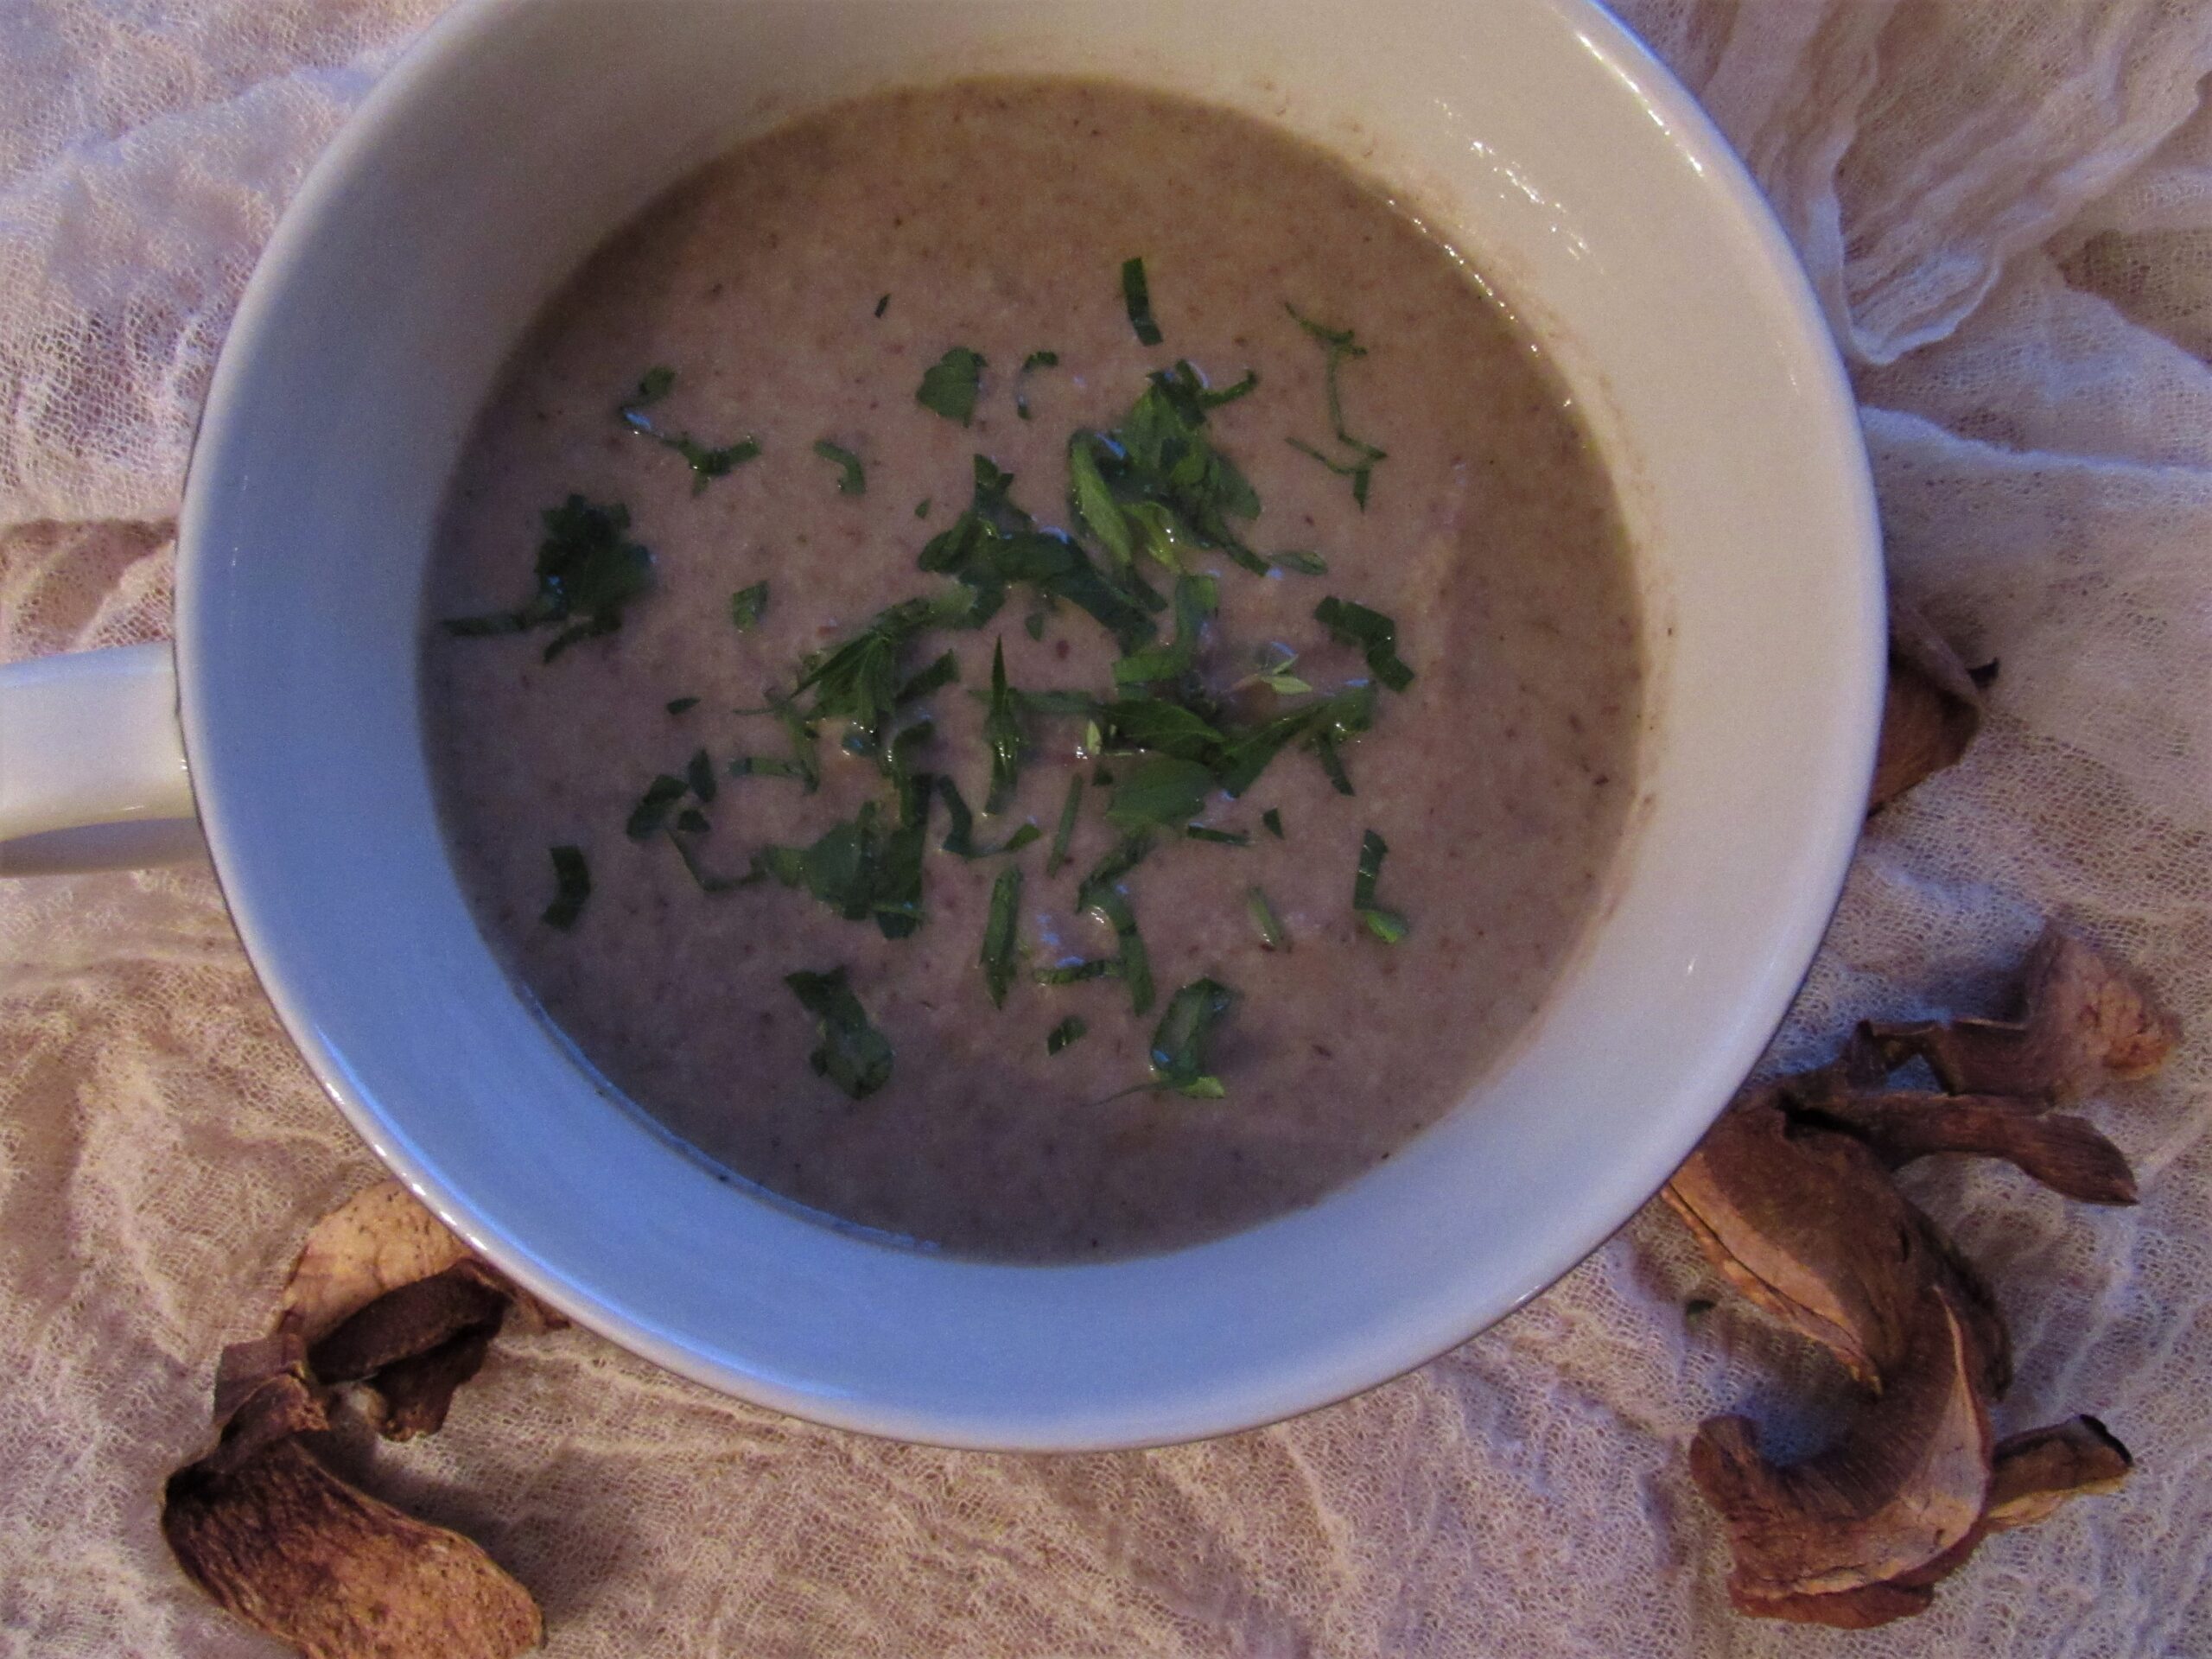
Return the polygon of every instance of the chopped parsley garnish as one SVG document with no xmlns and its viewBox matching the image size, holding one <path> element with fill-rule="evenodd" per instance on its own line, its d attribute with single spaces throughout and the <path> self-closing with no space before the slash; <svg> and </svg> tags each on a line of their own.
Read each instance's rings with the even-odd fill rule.
<svg viewBox="0 0 2212 1659">
<path fill-rule="evenodd" d="M 1122 971 L 1122 964 L 1115 958 L 1072 961 L 1037 970 L 1034 977 L 1040 985 L 1060 986 L 1097 979 L 1120 977 Z"/>
<path fill-rule="evenodd" d="M 874 308 L 874 316 L 880 319 L 885 315 L 892 296 L 887 291 L 880 296 Z"/>
<path fill-rule="evenodd" d="M 684 775 L 690 791 L 702 804 L 712 804 L 717 792 L 717 780 L 713 765 L 704 747 L 696 750 L 688 763 Z"/>
<path fill-rule="evenodd" d="M 886 825 L 877 802 L 864 802 L 855 819 L 836 823 L 808 848 L 769 846 L 754 855 L 758 866 L 788 887 L 803 888 L 847 920 L 874 919 L 887 939 L 911 936 L 921 920 L 921 857 L 933 780 L 925 773 L 904 780 L 898 824 Z"/>
<path fill-rule="evenodd" d="M 1013 477 L 980 454 L 974 458 L 974 492 L 970 507 L 925 545 L 917 563 L 924 570 L 951 575 L 970 591 L 974 620 L 979 624 L 998 612 L 1012 583 L 1027 582 L 1048 598 L 1063 599 L 1085 611 L 1115 636 L 1123 652 L 1139 649 L 1155 632 L 1148 613 L 1164 607 L 1159 595 L 1132 575 L 1111 576 L 1094 565 L 1080 546 L 1065 535 L 1038 529 L 1032 517 L 1011 500 Z"/>
<path fill-rule="evenodd" d="M 693 493 L 702 493 L 710 480 L 726 475 L 736 466 L 760 455 L 762 447 L 750 435 L 728 446 L 706 446 L 688 432 L 671 434 L 661 431 L 645 410 L 664 397 L 675 385 L 675 371 L 664 365 L 647 370 L 631 397 L 617 407 L 618 416 L 633 431 L 680 454 L 694 473 Z"/>
<path fill-rule="evenodd" d="M 757 864 L 742 877 L 729 877 L 709 873 L 700 862 L 693 845 L 693 838 L 706 832 L 709 827 L 703 815 L 691 810 L 680 815 L 677 824 L 664 830 L 668 839 L 676 849 L 694 883 L 706 894 L 718 894 L 754 884 L 763 878 Z M 690 830 L 691 839 L 680 831 Z"/>
<path fill-rule="evenodd" d="M 808 1013 L 817 1017 L 819 1044 L 809 1055 L 812 1069 L 854 1100 L 863 1099 L 883 1087 L 892 1073 L 893 1053 L 888 1040 L 869 1023 L 865 1009 L 848 987 L 846 969 L 840 967 L 825 973 L 797 972 L 785 976 L 785 982 Z"/>
<path fill-rule="evenodd" d="M 1048 1055 L 1055 1055 L 1088 1033 L 1087 1023 L 1079 1016 L 1070 1014 L 1052 1028 L 1046 1037 L 1046 1049 Z"/>
<path fill-rule="evenodd" d="M 981 354 L 965 346 L 953 346 L 925 372 L 916 392 L 917 402 L 938 414 L 964 426 L 971 424 L 978 396 L 981 373 L 987 361 Z"/>
<path fill-rule="evenodd" d="M 563 931 L 573 929 L 593 889 L 586 857 L 579 847 L 565 844 L 549 849 L 556 881 L 556 896 L 540 916 L 543 923 Z"/>
<path fill-rule="evenodd" d="M 655 776 L 630 814 L 625 831 L 632 841 L 645 841 L 658 834 L 690 789 L 684 779 L 664 773 Z"/>
<path fill-rule="evenodd" d="M 768 584 L 765 580 L 735 591 L 732 595 L 729 605 L 729 614 L 733 626 L 740 632 L 748 631 L 756 625 L 765 610 L 768 598 Z"/>
<path fill-rule="evenodd" d="M 1213 390 L 1189 361 L 1154 372 L 1120 425 L 1107 435 L 1078 430 L 1069 443 L 1071 505 L 1077 518 L 1108 550 L 1117 567 L 1128 569 L 1139 551 L 1178 573 L 1187 568 L 1186 550 L 1218 550 L 1248 569 L 1264 575 L 1273 567 L 1247 545 L 1230 521 L 1252 519 L 1261 512 L 1258 496 L 1236 464 L 1214 447 L 1205 430 L 1209 410 L 1244 396 L 1258 385 L 1255 373 L 1225 389 Z"/>
<path fill-rule="evenodd" d="M 1125 306 L 1131 326 L 1141 343 L 1148 346 L 1160 345 L 1163 338 L 1153 315 L 1144 262 L 1141 257 L 1132 257 L 1124 262 L 1121 269 L 1121 285 Z"/>
<path fill-rule="evenodd" d="M 842 469 L 836 487 L 840 494 L 856 495 L 864 493 L 866 489 L 865 472 L 861 461 L 855 453 L 827 439 L 815 442 L 813 451 L 817 455 L 835 464 Z"/>
<path fill-rule="evenodd" d="M 1212 978 L 1200 978 L 1179 988 L 1170 1000 L 1153 1038 L 1149 1056 L 1155 1087 L 1170 1088 L 1185 1096 L 1196 1098 L 1222 1098 L 1227 1091 L 1218 1077 L 1206 1072 L 1205 1049 L 1216 1027 L 1234 1003 L 1235 993 Z"/>
<path fill-rule="evenodd" d="M 895 709 L 903 684 L 899 664 L 906 644 L 931 626 L 962 625 L 969 609 L 957 588 L 933 598 L 912 598 L 887 607 L 855 634 L 804 659 L 793 695 L 811 690 L 814 698 L 809 717 L 842 719 L 849 723 L 863 753 L 877 747 L 885 724 Z"/>
<path fill-rule="evenodd" d="M 631 519 L 626 505 L 617 503 L 600 505 L 574 493 L 560 506 L 545 510 L 542 516 L 544 531 L 534 565 L 538 590 L 526 604 L 515 611 L 446 620 L 442 625 L 448 633 L 463 638 L 517 633 L 554 624 L 568 623 L 543 650 L 543 661 L 550 663 L 577 640 L 612 633 L 620 627 L 625 606 L 651 588 L 653 557 L 647 549 L 624 538 Z"/>
<path fill-rule="evenodd" d="M 917 505 L 914 510 L 914 517 L 918 519 L 927 519 L 932 503 L 931 498 L 923 498 Z"/>
<path fill-rule="evenodd" d="M 1192 671 L 1206 620 L 1218 607 L 1218 589 L 1214 579 L 1205 575 L 1179 575 L 1175 581 L 1173 604 L 1176 630 L 1173 639 L 1166 644 L 1128 653 L 1114 663 L 1113 676 L 1117 685 L 1135 685 L 1178 679 Z"/>
<path fill-rule="evenodd" d="M 1030 353 L 1022 361 L 1017 378 L 1014 403 L 1017 416 L 1026 422 L 1032 418 L 1031 410 L 1022 387 L 1022 381 L 1033 372 L 1040 368 L 1058 366 L 1058 359 L 1057 353 L 1050 350 L 1039 350 Z"/>
<path fill-rule="evenodd" d="M 1396 655 L 1395 623 L 1389 618 L 1363 605 L 1329 595 L 1319 603 L 1313 614 L 1338 641 L 1362 648 L 1370 671 L 1391 690 L 1402 692 L 1414 678 L 1413 671 Z"/>
<path fill-rule="evenodd" d="M 1114 976 L 1123 979 L 1130 990 L 1134 1012 L 1141 1015 L 1151 1006 L 1155 994 L 1147 955 L 1137 926 L 1134 910 L 1117 884 L 1150 852 L 1153 842 L 1148 834 L 1128 836 L 1084 878 L 1077 891 L 1077 909 L 1095 914 L 1115 930 L 1119 951 L 1114 963 Z"/>
<path fill-rule="evenodd" d="M 1187 838 L 1212 843 L 1238 847 L 1249 847 L 1252 837 L 1246 832 L 1225 830 L 1214 827 L 1193 823 L 1186 825 L 1184 833 Z"/>
<path fill-rule="evenodd" d="M 1376 888 L 1388 847 L 1382 837 L 1370 829 L 1363 834 L 1355 879 L 1353 899 L 1354 908 L 1370 931 L 1385 943 L 1395 944 L 1406 935 L 1409 925 L 1400 912 L 1378 906 L 1376 899 Z"/>
<path fill-rule="evenodd" d="M 665 704 L 666 712 L 672 716 L 680 715 L 698 704 L 702 699 L 695 696 L 686 696 L 671 700 Z"/>
<path fill-rule="evenodd" d="M 1364 511 L 1374 465 L 1387 456 L 1387 451 L 1351 435 L 1346 429 L 1342 406 L 1338 376 L 1342 362 L 1366 356 L 1366 348 L 1357 344 L 1353 329 L 1332 329 L 1309 320 L 1286 302 L 1286 308 L 1302 330 L 1322 345 L 1327 353 L 1325 376 L 1327 406 L 1333 436 L 1349 454 L 1347 459 L 1333 459 L 1316 447 L 1295 438 L 1287 439 L 1292 447 L 1318 461 L 1337 475 L 1351 478 L 1355 502 Z"/>
<path fill-rule="evenodd" d="M 1278 753 L 1292 744 L 1304 742 L 1315 748 L 1326 771 L 1335 764 L 1335 744 L 1369 728 L 1372 722 L 1375 698 L 1372 686 L 1356 686 L 1299 707 L 1253 728 L 1233 734 L 1225 744 L 1217 768 L 1220 788 L 1232 797 L 1239 797 L 1250 788 Z"/>
<path fill-rule="evenodd" d="M 951 826 L 941 845 L 942 850 L 970 861 L 1016 851 L 1041 837 L 1042 832 L 1034 823 L 1026 823 L 998 846 L 978 846 L 973 838 L 974 815 L 955 782 L 950 776 L 938 776 L 935 785 L 946 806 Z"/>
<path fill-rule="evenodd" d="M 1261 684 L 1283 696 L 1310 695 L 1313 689 L 1309 683 L 1291 671 L 1297 663 L 1297 654 L 1280 646 L 1270 645 L 1260 652 L 1256 671 L 1239 685 Z"/>
<path fill-rule="evenodd" d="M 1011 803 L 1018 784 L 1024 737 L 1015 703 L 1007 689 L 1001 641 L 995 645 L 984 735 L 991 754 L 990 785 L 983 811 L 988 816 L 1002 812 Z"/>
<path fill-rule="evenodd" d="M 1045 868 L 1046 876 L 1050 879 L 1068 860 L 1070 845 L 1079 812 L 1084 788 L 1084 780 L 1080 773 L 1071 774 L 1065 799 Z"/>
<path fill-rule="evenodd" d="M 902 708 L 959 680 L 959 663 L 956 653 L 949 650 L 942 653 L 927 666 L 909 677 L 899 689 L 894 696 L 896 705 Z"/>
<path fill-rule="evenodd" d="M 1116 827 L 1128 834 L 1154 827 L 1172 827 L 1184 824 L 1198 814 L 1216 784 L 1213 773 L 1203 764 L 1169 754 L 1151 754 L 1141 759 L 1120 775 L 1105 815 Z"/>
<path fill-rule="evenodd" d="M 1328 573 L 1327 562 L 1319 554 L 1302 550 L 1285 550 L 1269 556 L 1272 563 L 1278 569 L 1299 575 L 1322 575 Z"/>
<path fill-rule="evenodd" d="M 1278 840 L 1285 839 L 1285 832 L 1280 810 L 1270 807 L 1262 813 L 1262 823 L 1268 832 Z"/>
<path fill-rule="evenodd" d="M 988 992 L 995 1006 L 1001 1006 L 1015 975 L 1016 939 L 1022 876 L 1019 865 L 1008 865 L 996 878 L 990 896 L 980 958 Z"/>
<path fill-rule="evenodd" d="M 1032 611 L 1024 619 L 1024 630 L 1033 641 L 1040 641 L 1044 634 L 1047 620 L 1046 613 L 1040 609 Z"/>
<path fill-rule="evenodd" d="M 1262 888 L 1255 885 L 1248 888 L 1247 899 L 1248 910 L 1260 935 L 1263 948 L 1271 951 L 1287 948 L 1287 936 L 1280 920 Z"/>
</svg>

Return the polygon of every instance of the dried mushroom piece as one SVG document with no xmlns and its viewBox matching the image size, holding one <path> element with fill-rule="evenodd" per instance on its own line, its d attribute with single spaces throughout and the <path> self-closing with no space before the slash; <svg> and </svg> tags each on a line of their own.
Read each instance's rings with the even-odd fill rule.
<svg viewBox="0 0 2212 1659">
<path fill-rule="evenodd" d="M 2134 1460 L 2124 1445 L 2097 1418 L 2083 1414 L 2060 1424 L 2008 1437 L 1995 1448 L 1992 1488 L 1984 1523 L 1989 1531 L 2003 1531 L 2043 1521 L 2070 1497 L 2116 1492 L 2133 1469 Z"/>
<path fill-rule="evenodd" d="M 1890 608 L 1889 677 L 1868 811 L 1872 812 L 1933 773 L 1955 764 L 1978 734 L 1984 711 L 1979 683 L 1950 646 L 1916 608 L 1893 594 Z"/>
<path fill-rule="evenodd" d="M 1917 1302 L 1910 1344 L 1886 1373 L 1885 1389 L 1830 1447 L 1800 1463 L 1777 1466 L 1759 1454 L 1755 1428 L 1742 1417 L 1719 1417 L 1702 1425 L 1689 1453 L 1692 1478 L 1728 1529 L 1734 1563 L 1730 1582 L 1731 1599 L 1749 1612 L 1780 1598 L 1823 1597 L 1889 1582 L 1938 1557 L 1969 1535 L 1981 1515 L 1990 1481 L 1992 1435 L 1965 1330 L 1942 1293 L 1931 1289 Z"/>
<path fill-rule="evenodd" d="M 164 1535 L 183 1570 L 226 1611 L 315 1659 L 512 1659 L 543 1641 L 543 1618 L 530 1593 L 467 1538 L 414 1519 L 340 1480 L 296 1437 L 286 1434 L 226 1469 L 197 1462 L 170 1478 L 161 1519 Z"/>
<path fill-rule="evenodd" d="M 415 1520 L 354 1488 L 322 1465 L 302 1436 L 326 1427 L 335 1388 L 354 1384 L 372 1426 L 397 1440 L 441 1427 L 455 1389 L 474 1374 L 502 1328 L 546 1329 L 565 1322 L 483 1262 L 394 1181 L 359 1194 L 311 1229 L 285 1287 L 274 1331 L 225 1350 L 215 1385 L 216 1446 L 170 1479 L 164 1496 L 163 1533 L 185 1572 L 226 1610 L 318 1659 L 503 1659 L 538 1644 L 543 1622 L 530 1594 L 465 1537 Z"/>
<path fill-rule="evenodd" d="M 1857 1139 L 1838 1133 L 1794 1125 L 1781 1109 L 1780 1092 L 1771 1087 L 1753 1091 L 1724 1114 L 1662 1192 L 1710 1261 L 1747 1297 L 1834 1354 L 1862 1386 L 1876 1391 L 1905 1351 L 1921 1291 L 1940 1269 L 1929 1260 L 1917 1213 L 1897 1194 L 1880 1161 Z"/>
<path fill-rule="evenodd" d="M 1925 1059 L 1945 1090 L 1954 1095 L 1996 1095 L 2065 1100 L 2080 1096 L 2107 1076 L 2125 1079 L 2145 1076 L 2159 1068 L 2178 1039 L 2178 1027 L 2142 982 L 2078 937 L 2056 925 L 2047 927 L 2031 955 L 2026 971 L 2025 1014 L 2018 1022 L 1980 1020 L 1867 1025 L 1866 1033 L 1891 1071 L 1916 1058 Z"/>
<path fill-rule="evenodd" d="M 397 1180 L 386 1180 L 363 1191 L 319 1220 L 309 1230 L 283 1290 L 279 1318 L 313 1344 L 378 1297 L 442 1273 L 473 1255 L 469 1249 Z"/>
<path fill-rule="evenodd" d="M 2062 1195 L 2093 1204 L 2124 1205 L 2137 1203 L 2136 1179 L 2125 1157 L 2099 1130 L 2081 1117 L 2046 1112 L 2043 1100 L 1986 1095 L 1941 1096 L 1885 1090 L 1830 1096 L 1810 1115 L 1863 1141 L 1892 1170 L 1932 1154 L 1962 1154 L 2002 1159 Z"/>
</svg>

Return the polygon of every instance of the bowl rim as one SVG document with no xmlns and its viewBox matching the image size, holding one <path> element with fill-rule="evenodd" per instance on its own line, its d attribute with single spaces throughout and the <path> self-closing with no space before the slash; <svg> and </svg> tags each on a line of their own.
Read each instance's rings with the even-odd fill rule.
<svg viewBox="0 0 2212 1659">
<path fill-rule="evenodd" d="M 309 999 L 282 977 L 283 940 L 256 904 L 257 873 L 221 804 L 202 798 L 201 816 L 217 877 L 253 971 L 321 1087 L 379 1159 L 449 1227 L 526 1288 L 620 1346 L 719 1391 L 839 1427 L 921 1443 L 983 1449 L 1073 1451 L 1169 1444 L 1239 1431 L 1344 1400 L 1421 1366 L 1477 1334 L 1493 1319 L 1419 1356 L 1395 1355 L 1347 1384 L 1247 1391 L 1255 1402 L 1167 1434 L 1140 1427 L 1077 1434 L 984 1432 L 797 1389 L 780 1390 L 714 1362 L 671 1332 L 607 1303 L 588 1299 L 480 1217 L 464 1192 L 411 1152 L 320 1031 Z M 461 0 L 408 48 L 315 162 L 256 264 L 222 348 L 194 441 L 180 518 L 176 648 L 186 753 L 195 777 L 219 777 L 219 743 L 192 689 L 202 666 L 220 653 L 209 595 L 215 559 L 213 489 L 199 487 L 205 457 L 222 451 L 242 419 L 254 339 L 359 160 L 375 150 L 419 89 L 443 72 L 448 54 L 512 9 L 510 0 Z M 1567 21 L 1586 49 L 1608 68 L 1717 192 L 1713 204 L 1746 233 L 1789 327 L 1786 352 L 1821 404 L 1835 483 L 1852 505 L 1862 560 L 1859 614 L 1838 624 L 1872 640 L 1863 680 L 1852 686 L 1864 717 L 1858 800 L 1871 773 L 1881 695 L 1882 564 L 1872 478 L 1847 376 L 1815 294 L 1764 194 L 1715 125 L 1670 71 L 1597 0 L 1534 0 Z M 1770 932 L 1777 959 L 1805 965 L 1741 1027 L 1758 1038 L 1720 1044 L 1739 1077 L 1785 1014 L 1839 901 L 1859 831 L 1859 818 L 1838 813 L 1803 861 L 1820 873 Z M 1506 1318 L 1606 1243 L 1665 1181 L 1662 1174 L 1629 1211 L 1593 1221 L 1573 1248 L 1494 1317 Z"/>
</svg>

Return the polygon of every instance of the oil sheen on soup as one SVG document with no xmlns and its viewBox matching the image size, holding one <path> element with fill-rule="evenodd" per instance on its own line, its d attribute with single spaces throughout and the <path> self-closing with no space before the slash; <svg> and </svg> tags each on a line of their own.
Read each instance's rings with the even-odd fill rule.
<svg viewBox="0 0 2212 1659">
<path fill-rule="evenodd" d="M 1307 1205 L 1373 1166 L 1466 1100 L 1535 1017 L 1600 905 L 1634 791 L 1643 649 L 1614 493 L 1560 384 L 1504 308 L 1450 251 L 1332 156 L 1238 114 L 1104 83 L 997 80 L 871 95 L 752 140 L 673 190 L 589 259 L 517 348 L 459 463 L 429 579 L 423 667 L 428 743 L 455 866 L 487 938 L 550 1020 L 606 1082 L 720 1166 L 828 1218 L 942 1250 L 1027 1262 L 1098 1259 L 1200 1242 Z"/>
</svg>

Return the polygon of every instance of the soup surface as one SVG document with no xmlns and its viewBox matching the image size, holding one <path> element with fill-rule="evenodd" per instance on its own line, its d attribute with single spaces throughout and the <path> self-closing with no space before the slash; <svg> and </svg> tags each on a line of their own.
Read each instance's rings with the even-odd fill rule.
<svg viewBox="0 0 2212 1659">
<path fill-rule="evenodd" d="M 615 1088 L 723 1167 L 828 1217 L 957 1252 L 1035 1262 L 1131 1255 L 1214 1236 L 1309 1203 L 1385 1158 L 1465 1097 L 1536 1014 L 1594 912 L 1632 795 L 1643 655 L 1629 563 L 1609 482 L 1541 356 L 1454 256 L 1331 156 L 1239 115 L 1102 83 L 983 81 L 878 95 L 806 118 L 728 154 L 611 238 L 557 297 L 514 354 L 460 463 L 430 578 L 423 686 L 430 753 L 458 872 L 487 938 L 575 1049 Z"/>
</svg>

